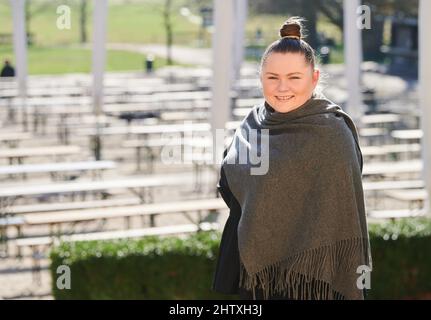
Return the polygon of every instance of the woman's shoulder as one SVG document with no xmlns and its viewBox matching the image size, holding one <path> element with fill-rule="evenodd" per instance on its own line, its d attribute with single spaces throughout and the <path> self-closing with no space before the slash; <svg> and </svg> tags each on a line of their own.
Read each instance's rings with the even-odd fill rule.
<svg viewBox="0 0 431 320">
<path fill-rule="evenodd" d="M 258 104 L 256 104 L 251 107 L 247 112 L 240 122 L 240 123 L 239 127 L 241 127 L 246 123 L 250 124 L 256 120 L 259 114 L 264 106 L 264 102 Z"/>
</svg>

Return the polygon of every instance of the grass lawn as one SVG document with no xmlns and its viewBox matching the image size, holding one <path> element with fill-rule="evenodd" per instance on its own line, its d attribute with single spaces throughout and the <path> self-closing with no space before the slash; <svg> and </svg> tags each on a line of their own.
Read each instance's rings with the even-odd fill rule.
<svg viewBox="0 0 431 320">
<path fill-rule="evenodd" d="M 86 73 L 91 72 L 91 50 L 66 47 L 30 47 L 28 52 L 29 70 L 29 74 L 52 74 L 75 73 Z M 106 71 L 144 70 L 144 56 L 137 53 L 113 50 L 109 50 L 108 53 Z M 13 53 L 11 47 L 0 46 L 0 59 L 4 60 L 5 58 L 12 59 Z M 155 65 L 156 68 L 166 65 L 165 59 L 155 58 Z"/>
<path fill-rule="evenodd" d="M 108 42 L 141 43 L 165 43 L 165 32 L 163 24 L 163 0 L 147 0 L 140 3 L 131 2 L 126 4 L 110 1 L 108 17 Z M 44 0 L 31 0 L 31 6 L 32 10 L 43 8 L 41 12 L 34 15 L 30 22 L 30 30 L 35 36 L 36 44 L 40 46 L 51 46 L 73 44 L 78 43 L 80 31 L 79 22 L 79 0 L 54 0 L 50 1 Z M 173 5 L 172 23 L 175 35 L 174 42 L 180 44 L 193 43 L 197 38 L 199 30 L 199 25 L 194 24 L 179 14 L 179 10 L 184 2 L 183 0 L 174 0 Z M 12 33 L 11 8 L 8 0 L 0 0 L 0 18 L 1 24 L 0 33 Z M 71 30 L 61 30 L 57 28 L 56 23 L 58 16 L 56 10 L 58 5 L 68 5 L 71 9 Z M 92 37 L 92 16 L 93 2 L 89 0 L 87 12 L 87 28 L 88 42 Z"/>
<path fill-rule="evenodd" d="M 108 42 L 143 43 L 165 43 L 165 32 L 163 24 L 163 12 L 164 0 L 146 0 L 138 2 L 130 1 L 123 3 L 116 1 L 110 1 L 108 19 Z M 31 0 L 31 10 L 44 9 L 39 13 L 35 14 L 30 23 L 31 32 L 35 34 L 37 45 L 47 46 L 71 44 L 79 42 L 79 6 L 80 0 Z M 181 7 L 186 4 L 188 0 L 174 0 L 172 11 L 172 19 L 174 35 L 174 42 L 179 44 L 192 45 L 198 37 L 200 26 L 191 22 L 179 13 Z M 249 13 L 246 29 L 249 38 L 253 40 L 256 28 L 261 27 L 266 41 L 278 39 L 278 30 L 283 21 L 287 18 L 286 14 L 274 15 Z M 68 5 L 71 9 L 71 30 L 59 30 L 56 26 L 57 15 L 56 11 L 57 5 Z M 0 33 L 11 33 L 12 25 L 9 0 L 0 0 L 0 16 L 1 26 Z M 322 17 L 318 22 L 318 30 L 334 37 L 337 43 L 341 43 L 342 37 L 340 30 Z M 89 41 L 91 41 L 93 1 L 89 1 L 87 12 L 87 30 Z"/>
</svg>

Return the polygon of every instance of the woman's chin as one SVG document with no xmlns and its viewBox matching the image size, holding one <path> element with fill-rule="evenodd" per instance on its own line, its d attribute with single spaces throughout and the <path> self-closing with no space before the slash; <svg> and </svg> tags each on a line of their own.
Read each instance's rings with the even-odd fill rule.
<svg viewBox="0 0 431 320">
<path fill-rule="evenodd" d="M 277 112 L 284 113 L 291 111 L 299 107 L 292 103 L 278 103 L 274 106 L 273 107 Z"/>
</svg>

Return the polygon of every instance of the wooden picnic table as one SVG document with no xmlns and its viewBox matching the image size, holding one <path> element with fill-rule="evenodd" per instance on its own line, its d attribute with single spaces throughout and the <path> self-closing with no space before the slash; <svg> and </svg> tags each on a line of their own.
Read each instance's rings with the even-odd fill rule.
<svg viewBox="0 0 431 320">
<path fill-rule="evenodd" d="M 52 88 L 44 88 L 46 87 L 41 88 L 29 87 L 27 91 L 27 97 L 38 97 L 47 98 L 59 96 L 79 96 L 90 95 L 90 91 L 87 89 L 82 87 L 78 87 L 61 87 L 50 89 Z M 3 90 L 3 94 L 9 95 L 13 97 L 18 97 L 18 88 L 11 88 L 9 89 Z"/>
<path fill-rule="evenodd" d="M 395 139 L 403 140 L 418 141 L 423 137 L 423 131 L 420 129 L 407 129 L 403 130 L 395 130 L 391 131 L 391 136 Z"/>
<path fill-rule="evenodd" d="M 144 87 L 138 83 L 133 83 L 133 85 L 126 85 L 124 83 L 119 83 L 114 86 L 107 86 L 104 93 L 107 96 L 143 94 L 150 94 L 162 92 L 184 92 L 196 90 L 196 85 L 191 83 L 167 84 L 163 84 L 161 83 L 151 86 L 147 83 Z M 48 98 L 62 96 L 70 96 L 74 97 L 79 96 L 91 96 L 91 91 L 90 87 L 74 86 L 72 87 L 66 87 L 48 88 L 44 87 L 40 88 L 36 87 L 29 87 L 27 93 L 27 97 L 39 97 Z M 2 91 L 2 95 L 8 95 L 12 97 L 18 97 L 18 88 L 10 88 Z"/>
<path fill-rule="evenodd" d="M 78 222 L 102 219 L 115 218 L 129 218 L 133 216 L 143 216 L 148 215 L 152 216 L 169 213 L 188 212 L 196 211 L 219 210 L 226 209 L 227 207 L 222 198 L 215 198 L 211 199 L 201 199 L 180 201 L 126 206 L 120 207 L 73 210 L 44 213 L 40 213 L 28 214 L 24 216 L 24 224 L 33 225 L 38 225 L 59 224 L 71 222 Z M 127 221 L 126 229 L 130 229 L 130 221 Z M 201 221 L 191 221 L 198 225 Z"/>
<path fill-rule="evenodd" d="M 382 191 L 388 190 L 407 189 L 422 188 L 426 185 L 425 184 L 423 180 L 397 180 L 393 181 L 364 181 L 363 184 L 363 190 L 366 191 Z"/>
<path fill-rule="evenodd" d="M 359 139 L 364 139 L 367 145 L 374 145 L 377 143 L 379 145 L 385 144 L 384 143 L 385 138 L 388 134 L 388 129 L 384 128 L 371 128 L 366 127 L 362 128 L 358 128 Z"/>
<path fill-rule="evenodd" d="M 11 148 L 12 148 L 16 147 L 19 141 L 28 140 L 32 138 L 32 134 L 28 132 L 3 132 L 1 133 L 0 134 L 0 142 L 2 142 L 6 144 Z"/>
<path fill-rule="evenodd" d="M 364 157 L 376 157 L 374 156 L 385 158 L 389 158 L 398 159 L 398 154 L 406 154 L 408 158 L 412 158 L 415 155 L 421 151 L 421 145 L 417 143 L 413 143 L 409 144 L 396 144 L 376 146 L 365 146 L 360 148 Z"/>
<path fill-rule="evenodd" d="M 386 126 L 389 124 L 397 123 L 401 120 L 401 116 L 397 114 L 389 113 L 384 113 L 382 114 L 375 114 L 363 115 L 361 118 L 361 123 L 365 125 L 372 125 L 370 126 L 377 125 L 381 125 Z"/>
<path fill-rule="evenodd" d="M 145 203 L 146 192 L 149 188 L 180 185 L 186 185 L 188 180 L 192 180 L 191 174 L 171 174 L 169 175 L 150 175 L 131 178 L 112 179 L 96 181 L 81 181 L 41 184 L 0 187 L 0 201 L 6 202 L 10 204 L 11 200 L 22 197 L 28 197 L 42 195 L 67 194 L 74 194 L 78 193 L 85 194 L 94 191 L 105 191 L 113 189 L 129 189 Z"/>
<path fill-rule="evenodd" d="M 423 203 L 428 197 L 427 192 L 425 189 L 421 188 L 422 189 L 415 189 L 393 190 L 389 190 L 385 191 L 385 195 L 388 197 L 401 201 L 405 201 L 409 203 L 409 209 L 419 208 L 423 207 Z"/>
<path fill-rule="evenodd" d="M 375 207 L 382 198 L 378 193 L 384 192 L 388 190 L 398 190 L 407 189 L 424 188 L 425 184 L 424 180 L 386 180 L 382 181 L 363 181 L 363 189 L 365 193 L 370 193 L 369 197 L 374 200 L 374 205 Z"/>
<path fill-rule="evenodd" d="M 397 218 L 398 218 L 420 217 L 425 215 L 429 212 L 427 212 L 421 208 L 419 209 L 400 209 L 378 210 L 373 210 L 368 212 L 367 214 L 367 218 L 370 219 L 391 219 L 393 220 Z"/>
<path fill-rule="evenodd" d="M 80 234 L 64 235 L 59 237 L 47 236 L 16 239 L 10 243 L 18 248 L 18 258 L 20 255 L 20 249 L 23 247 L 29 247 L 32 249 L 33 267 L 33 272 L 35 277 L 38 277 L 37 273 L 40 272 L 39 257 L 43 256 L 41 251 L 41 247 L 46 248 L 61 242 L 72 242 L 102 240 L 111 240 L 120 239 L 139 238 L 149 236 L 159 236 L 179 234 L 185 234 L 200 231 L 218 230 L 220 227 L 218 223 L 207 222 L 203 222 L 198 225 L 194 224 L 187 224 L 157 227 L 124 230 L 104 231 Z"/>
<path fill-rule="evenodd" d="M 148 167 L 147 165 L 148 172 L 153 172 L 154 161 L 156 158 L 156 152 L 165 147 L 170 147 L 168 148 L 177 147 L 189 146 L 192 148 L 211 148 L 212 144 L 212 138 L 198 138 L 196 137 L 191 139 L 175 139 L 163 138 L 139 140 L 127 140 L 123 142 L 122 146 L 125 148 L 135 148 L 136 171 L 141 171 L 142 153 L 142 149 L 146 150 L 146 157 L 148 161 Z"/>
<path fill-rule="evenodd" d="M 22 164 L 24 158 L 39 157 L 46 157 L 70 155 L 77 154 L 81 152 L 81 148 L 79 146 L 69 145 L 56 145 L 58 146 L 36 147 L 20 148 L 16 148 L 0 150 L 0 158 L 5 158 L 9 159 L 9 163 L 13 164 L 14 160 L 17 160 L 18 164 Z"/>
<path fill-rule="evenodd" d="M 362 174 L 365 176 L 370 175 L 383 175 L 387 174 L 408 173 L 417 173 L 421 171 L 423 167 L 423 162 L 419 158 L 415 160 L 403 161 L 393 162 L 395 161 L 365 163 L 364 165 Z"/>
<path fill-rule="evenodd" d="M 159 125 L 137 126 L 130 126 L 112 127 L 102 128 L 99 133 L 101 135 L 130 135 L 134 134 L 139 135 L 160 134 L 169 133 L 182 133 L 190 131 L 191 132 L 208 132 L 211 128 L 209 123 L 185 123 L 183 124 L 165 124 Z M 78 130 L 77 134 L 83 136 L 90 136 L 98 134 L 94 128 L 90 128 L 86 129 Z"/>
<path fill-rule="evenodd" d="M 111 161 L 80 161 L 78 162 L 64 162 L 50 163 L 34 164 L 20 165 L 0 166 L 0 175 L 24 175 L 35 173 L 50 173 L 52 178 L 57 177 L 59 173 L 66 172 L 77 171 L 81 172 L 88 171 L 99 172 L 103 170 L 116 168 L 115 162 Z"/>
</svg>

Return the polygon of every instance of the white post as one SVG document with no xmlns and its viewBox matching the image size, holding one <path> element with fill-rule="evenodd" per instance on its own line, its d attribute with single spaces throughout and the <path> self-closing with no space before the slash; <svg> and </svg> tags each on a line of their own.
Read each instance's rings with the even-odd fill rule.
<svg viewBox="0 0 431 320">
<path fill-rule="evenodd" d="M 357 10 L 360 5 L 360 0 L 344 0 L 344 54 L 345 72 L 348 94 L 347 107 L 347 111 L 359 127 L 360 125 L 360 120 L 363 113 L 362 106 L 362 97 L 360 81 L 361 73 L 362 51 L 361 29 L 357 25 Z"/>
<path fill-rule="evenodd" d="M 233 23 L 234 1 L 214 0 L 214 8 L 213 12 L 214 30 L 212 47 L 213 59 L 212 99 L 211 112 L 211 117 L 210 121 L 211 125 L 213 140 L 216 136 L 216 129 L 225 129 L 225 124 L 230 118 L 231 111 L 230 108 L 230 100 L 231 81 L 233 73 Z M 214 159 L 220 158 L 217 147 L 214 140 Z"/>
<path fill-rule="evenodd" d="M 105 47 L 106 37 L 106 24 L 108 9 L 108 4 L 107 0 L 94 0 L 93 25 L 93 43 L 92 62 L 93 84 L 93 105 L 96 118 L 96 134 L 94 138 L 94 151 L 96 160 L 100 160 L 101 156 L 100 125 L 99 120 L 103 110 L 103 103 L 104 73 L 106 57 L 106 51 Z"/>
<path fill-rule="evenodd" d="M 242 62 L 243 62 L 245 52 L 244 47 L 246 44 L 246 34 L 245 30 L 248 11 L 248 0 L 235 0 L 234 31 L 235 31 L 234 54 L 234 80 L 240 80 Z"/>
<path fill-rule="evenodd" d="M 430 91 L 431 83 L 431 42 L 429 36 L 431 29 L 431 1 L 427 0 L 420 0 L 419 5 L 419 102 L 421 109 L 421 127 L 423 131 L 423 137 L 421 143 L 422 144 L 423 178 L 425 182 L 428 198 L 425 202 L 424 211 L 431 217 L 431 208 L 430 204 L 431 198 L 431 117 L 431 89 Z"/>
<path fill-rule="evenodd" d="M 18 84 L 18 93 L 21 101 L 24 130 L 27 130 L 27 112 L 26 108 L 27 86 L 27 39 L 25 23 L 25 0 L 10 0 L 12 8 L 13 30 L 13 41 L 15 60 L 16 77 Z"/>
</svg>

